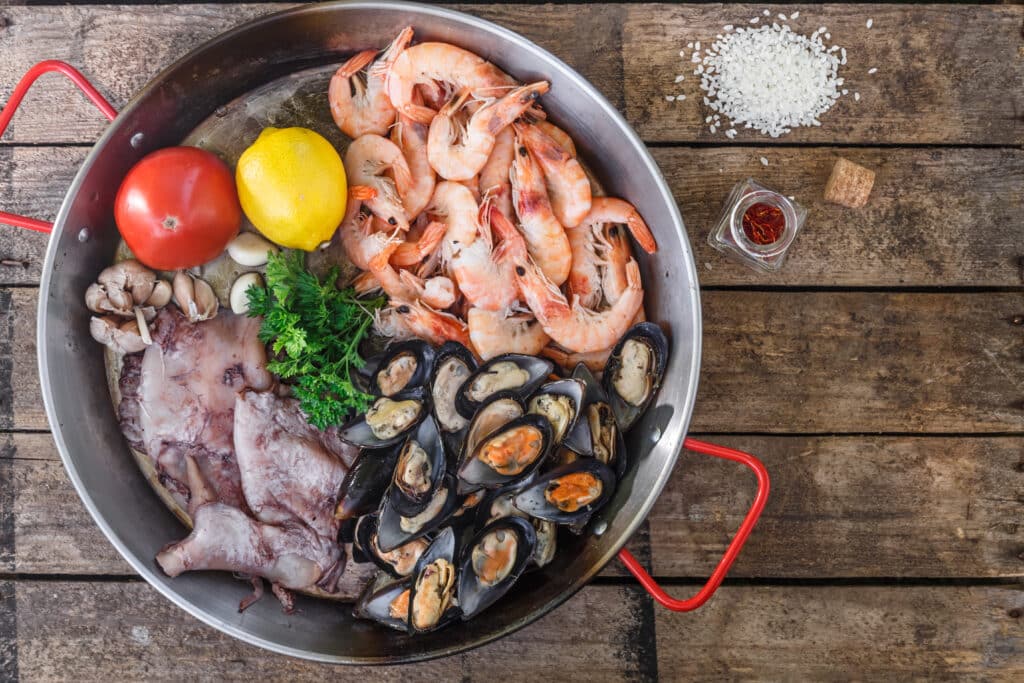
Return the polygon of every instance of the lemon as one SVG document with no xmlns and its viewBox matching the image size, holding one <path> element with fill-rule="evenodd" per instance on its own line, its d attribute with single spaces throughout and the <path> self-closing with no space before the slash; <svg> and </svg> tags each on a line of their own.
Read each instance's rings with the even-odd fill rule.
<svg viewBox="0 0 1024 683">
<path fill-rule="evenodd" d="M 331 238 L 342 219 L 346 208 L 347 188 L 346 174 L 340 156 L 328 140 L 312 130 L 300 127 L 280 129 L 269 127 L 264 129 L 256 140 L 239 158 L 236 171 L 236 183 L 242 209 L 254 226 L 271 241 L 282 246 L 310 251 Z"/>
</svg>

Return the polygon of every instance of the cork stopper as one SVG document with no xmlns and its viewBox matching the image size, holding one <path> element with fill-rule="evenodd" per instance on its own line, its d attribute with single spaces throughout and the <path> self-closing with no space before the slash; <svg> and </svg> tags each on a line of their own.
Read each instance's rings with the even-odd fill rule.
<svg viewBox="0 0 1024 683">
<path fill-rule="evenodd" d="M 866 204 L 874 183 L 875 175 L 874 171 L 843 158 L 839 158 L 836 162 L 825 188 L 824 195 L 825 200 L 829 202 L 852 208 L 860 208 Z"/>
</svg>

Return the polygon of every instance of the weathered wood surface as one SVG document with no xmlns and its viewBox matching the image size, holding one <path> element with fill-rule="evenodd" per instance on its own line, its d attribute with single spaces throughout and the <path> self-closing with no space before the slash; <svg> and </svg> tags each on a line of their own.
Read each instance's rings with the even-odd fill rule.
<svg viewBox="0 0 1024 683">
<path fill-rule="evenodd" d="M 0 592 L 18 605 L 17 639 L 12 648 L 20 674 L 28 680 L 216 680 L 256 676 L 270 680 L 359 679 L 417 681 L 498 679 L 504 681 L 574 680 L 585 674 L 587 681 L 662 680 L 835 680 L 862 676 L 869 680 L 951 679 L 1018 680 L 1024 673 L 1024 630 L 1020 587 L 725 587 L 703 610 L 685 615 L 649 611 L 646 597 L 633 588 L 589 586 L 565 606 L 535 624 L 501 641 L 453 658 L 400 668 L 337 669 L 269 654 L 220 634 L 178 610 L 143 583 L 0 582 Z M 648 647 L 635 649 L 640 638 Z"/>
<path fill-rule="evenodd" d="M 1020 351 L 1021 327 L 1011 321 L 1024 312 L 1024 300 L 1016 293 L 953 293 L 798 292 L 712 291 L 703 293 L 704 335 L 700 389 L 691 428 L 694 432 L 854 433 L 873 432 L 1024 432 L 1024 359 Z M 35 317 L 37 290 L 30 288 L 0 290 L 0 350 L 8 339 L 12 366 L 9 387 L 0 387 L 0 409 L 10 400 L 10 410 L 0 410 L 0 428 L 45 429 L 47 425 L 39 391 L 35 355 Z"/>
<path fill-rule="evenodd" d="M 687 148 L 654 149 L 654 154 L 679 203 L 695 253 L 701 284 L 707 286 L 754 284 L 906 287 L 1017 286 L 1024 284 L 1020 260 L 1024 255 L 1020 237 L 1024 222 L 1024 152 L 1018 149 L 865 149 L 741 147 L 708 149 Z M 752 176 L 795 197 L 809 209 L 809 220 L 789 256 L 786 267 L 776 274 L 759 274 L 727 260 L 707 245 L 706 237 L 736 179 Z M 0 147 L 0 208 L 52 220 L 88 149 L 61 147 Z M 832 166 L 840 153 L 878 172 L 870 204 L 860 211 L 824 203 L 821 193 Z M 45 236 L 0 226 L 0 260 L 28 261 L 29 265 L 0 265 L 0 284 L 37 284 L 46 244 Z M 762 156 L 769 160 L 768 168 L 759 163 Z"/>
<path fill-rule="evenodd" d="M 1019 555 L 1024 546 L 1024 502 L 1018 497 L 1024 486 L 1024 439 L 1014 437 L 949 439 L 893 437 L 718 437 L 714 441 L 755 452 L 771 471 L 774 492 L 757 528 L 731 572 L 732 577 L 791 578 L 907 577 L 952 578 L 1024 576 L 1024 562 Z M 0 547 L 0 572 L 30 574 L 128 575 L 133 573 L 94 524 L 69 483 L 49 434 L 0 434 L 0 487 L 11 493 L 10 505 L 0 513 L 13 530 L 13 541 Z M 753 497 L 754 481 L 735 465 L 685 453 L 648 519 L 647 530 L 633 539 L 629 547 L 638 557 L 651 557 L 654 572 L 660 577 L 704 577 L 712 571 Z M 612 562 L 604 576 L 623 575 L 620 565 Z"/>
<path fill-rule="evenodd" d="M 794 27 L 806 33 L 827 24 L 836 43 L 847 48 L 850 62 L 841 72 L 851 93 L 824 116 L 822 128 L 801 129 L 784 139 L 789 142 L 1020 144 L 1024 138 L 1019 94 L 1024 87 L 1024 62 L 1018 53 L 1024 9 L 1018 6 L 837 5 L 785 7 L 783 11 L 803 10 Z M 708 133 L 693 65 L 677 54 L 690 41 L 710 42 L 725 24 L 743 25 L 764 8 L 760 5 L 578 5 L 570 11 L 558 5 L 473 5 L 462 8 L 518 31 L 552 51 L 582 73 L 610 98 L 648 141 L 726 141 Z M 272 4 L 210 5 L 179 5 L 173 11 L 151 6 L 5 7 L 0 13 L 0 96 L 4 99 L 17 79 L 34 62 L 48 58 L 63 58 L 82 68 L 117 105 L 122 105 L 162 68 L 202 42 L 250 18 L 289 6 Z M 21 142 L 92 142 L 104 126 L 98 115 L 69 85 L 52 79 L 28 103 L 6 139 Z M 666 103 L 664 94 L 686 92 L 685 103 Z M 687 75 L 681 88 L 673 83 L 676 74 Z M 865 29 L 866 18 L 874 18 L 874 28 Z M 853 100 L 855 90 L 863 95 L 860 103 Z M 739 140 L 756 139 L 742 131 Z"/>
</svg>

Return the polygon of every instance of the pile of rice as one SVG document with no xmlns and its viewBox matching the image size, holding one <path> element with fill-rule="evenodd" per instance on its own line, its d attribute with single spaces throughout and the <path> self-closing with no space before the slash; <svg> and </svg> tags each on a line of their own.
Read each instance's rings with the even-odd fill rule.
<svg viewBox="0 0 1024 683">
<path fill-rule="evenodd" d="M 707 93 L 703 103 L 716 113 L 706 119 L 712 133 L 724 125 L 719 122 L 722 116 L 730 121 L 733 128 L 725 132 L 731 138 L 736 135 L 735 127 L 744 126 L 774 137 L 789 133 L 793 127 L 820 125 L 819 117 L 830 109 L 839 97 L 848 91 L 841 89 L 844 80 L 838 77 L 839 66 L 846 63 L 845 50 L 835 46 L 827 48 L 821 38 L 831 38 L 824 26 L 808 37 L 792 31 L 789 26 L 776 23 L 755 28 L 726 27 L 727 33 L 720 36 L 701 54 L 699 42 L 691 60 L 697 64 L 695 74 L 701 78 L 700 88 Z"/>
</svg>

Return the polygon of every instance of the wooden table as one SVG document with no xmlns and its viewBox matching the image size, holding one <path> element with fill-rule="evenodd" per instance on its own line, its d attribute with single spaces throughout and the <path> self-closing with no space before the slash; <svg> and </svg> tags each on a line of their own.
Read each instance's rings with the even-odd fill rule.
<svg viewBox="0 0 1024 683">
<path fill-rule="evenodd" d="M 720 679 L 1022 679 L 1024 672 L 1024 393 L 1024 9 L 1020 6 L 881 5 L 777 6 L 772 12 L 802 13 L 795 26 L 807 33 L 824 24 L 848 53 L 845 97 L 814 127 L 774 140 L 743 132 L 732 142 L 708 133 L 696 80 L 677 53 L 689 41 L 710 41 L 725 23 L 746 24 L 764 5 L 472 5 L 462 8 L 521 32 L 567 60 L 607 95 L 650 145 L 677 197 L 696 252 L 704 309 L 704 363 L 692 430 L 698 436 L 759 453 L 773 474 L 773 497 L 724 588 L 699 612 L 681 616 L 660 610 L 616 565 L 557 612 L 513 636 L 463 656 L 401 669 L 341 670 L 275 656 L 229 639 L 172 606 L 131 573 L 85 512 L 65 476 L 47 429 L 36 373 L 34 320 L 44 236 L 0 230 L 0 652 L 2 678 L 132 679 L 327 678 L 561 680 L 571 675 L 589 680 Z M 80 67 L 119 106 L 163 66 L 224 29 L 285 5 L 7 6 L 0 7 L 0 100 L 30 65 L 44 58 L 63 58 Z M 714 565 L 752 496 L 753 481 L 734 467 L 684 455 L 632 549 L 678 594 L 692 592 Z M 0 144 L 0 201 L 6 209 L 50 219 L 104 123 L 68 84 L 51 77 L 31 97 Z M 730 264 L 704 242 L 729 187 L 749 175 L 794 195 L 810 208 L 810 219 L 783 271 L 770 277 Z M 868 207 L 852 211 L 823 203 L 821 189 L 839 154 L 878 171 Z M 685 103 L 665 102 L 681 72 Z"/>
</svg>

